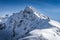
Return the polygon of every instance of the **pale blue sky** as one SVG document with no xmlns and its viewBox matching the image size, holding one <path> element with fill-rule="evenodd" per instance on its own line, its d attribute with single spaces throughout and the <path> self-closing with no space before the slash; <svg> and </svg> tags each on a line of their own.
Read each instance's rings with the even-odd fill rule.
<svg viewBox="0 0 60 40">
<path fill-rule="evenodd" d="M 0 0 L 0 16 L 4 16 L 5 14 L 9 14 L 9 15 L 15 12 L 15 13 L 21 11 L 19 10 L 23 10 L 26 6 L 31 6 L 35 7 L 38 11 L 46 15 L 55 20 L 60 21 L 60 0 Z"/>
</svg>

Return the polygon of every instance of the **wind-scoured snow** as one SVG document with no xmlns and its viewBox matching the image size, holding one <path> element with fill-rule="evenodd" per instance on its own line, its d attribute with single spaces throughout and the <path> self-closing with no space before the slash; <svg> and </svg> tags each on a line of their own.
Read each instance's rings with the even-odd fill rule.
<svg viewBox="0 0 60 40">
<path fill-rule="evenodd" d="M 0 34 L 2 34 L 3 33 L 4 34 L 1 39 L 2 40 L 3 37 L 3 40 L 8 40 L 9 39 L 9 40 L 59 40 L 60 39 L 60 23 L 57 22 L 51 19 L 48 17 L 40 13 L 36 9 L 30 6 L 26 7 L 25 9 L 17 13 L 13 13 L 13 15 L 10 16 L 11 16 L 4 20 L 4 23 L 0 25 L 1 27 L 0 27 L 1 30 L 0 31 L 1 33 Z M 4 37 L 4 35 L 7 35 L 7 37 Z M 1 35 L 0 36 L 1 37 Z M 6 20 L 6 21 L 5 21 Z M 5 33 L 4 32 L 5 32 Z"/>
</svg>

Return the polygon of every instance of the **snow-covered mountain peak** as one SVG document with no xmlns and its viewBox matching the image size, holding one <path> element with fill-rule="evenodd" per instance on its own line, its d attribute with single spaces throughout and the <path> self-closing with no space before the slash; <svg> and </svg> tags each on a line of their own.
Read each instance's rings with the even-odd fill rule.
<svg viewBox="0 0 60 40">
<path fill-rule="evenodd" d="M 39 40 L 44 38 L 45 39 L 44 37 L 47 37 L 48 40 L 51 40 L 51 39 L 53 40 L 55 38 L 56 39 L 57 38 L 58 40 L 59 38 L 57 38 L 57 37 L 60 37 L 60 23 L 59 23 L 40 13 L 36 9 L 30 6 L 27 7 L 26 8 L 18 13 L 15 13 L 8 18 L 7 21 L 3 25 L 1 25 L 1 28 L 6 27 L 4 28 L 5 29 L 4 32 L 7 32 L 7 34 L 8 34 L 9 38 L 7 37 L 8 39 L 10 39 L 10 40 L 12 39 L 12 40 L 17 40 L 19 39 L 22 40 L 24 39 L 27 40 L 26 37 L 28 37 L 28 40 L 30 40 L 31 39 L 34 40 L 35 37 L 35 40 Z M 53 37 L 53 38 L 49 39 L 50 37 Z M 43 35 L 41 39 L 41 35 Z M 3 26 L 3 25 L 6 25 L 6 26 Z M 35 30 L 35 29 L 37 29 Z M 56 36 L 56 38 L 55 37 Z M 51 35 L 51 36 L 50 35 Z M 49 37 L 49 38 L 48 37 Z M 37 39 L 36 39 L 37 38 Z"/>
<path fill-rule="evenodd" d="M 28 7 L 25 7 L 24 11 L 26 12 L 30 12 L 33 13 L 37 11 L 34 10 L 36 9 L 31 6 L 26 6 Z"/>
<path fill-rule="evenodd" d="M 36 16 L 41 19 L 48 19 L 50 18 L 38 12 L 35 8 L 31 6 L 27 6 L 27 8 L 26 6 L 23 12 L 29 13 Z"/>
<path fill-rule="evenodd" d="M 11 35 L 15 37 L 15 36 L 22 37 L 20 36 L 25 36 L 26 33 L 26 36 L 29 32 L 37 28 L 37 29 L 41 28 L 40 29 L 50 28 L 50 25 L 52 27 L 49 23 L 48 25 L 49 20 L 50 20 L 47 16 L 43 15 L 35 10 L 35 8 L 30 7 L 26 7 L 24 10 L 18 13 L 16 13 L 10 16 L 6 22 L 5 24 L 7 25 L 6 30 L 10 33 L 8 34 L 13 34 Z M 44 25 L 43 26 L 43 24 L 44 24 Z M 13 33 L 11 33 L 11 32 L 12 32 Z M 21 33 L 20 34 L 20 32 L 21 32 Z M 16 35 L 17 34 L 19 35 Z"/>
<path fill-rule="evenodd" d="M 28 6 L 24 8 L 27 10 L 33 10 L 36 9 L 31 6 Z"/>
</svg>

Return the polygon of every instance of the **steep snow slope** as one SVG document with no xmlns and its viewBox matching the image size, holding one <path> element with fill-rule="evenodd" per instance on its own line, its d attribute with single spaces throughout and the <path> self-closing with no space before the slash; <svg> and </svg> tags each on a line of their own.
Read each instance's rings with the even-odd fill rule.
<svg viewBox="0 0 60 40">
<path fill-rule="evenodd" d="M 30 34 L 30 35 L 24 38 L 18 39 L 21 40 L 60 40 L 60 26 L 59 28 L 60 23 L 53 20 L 51 20 L 47 23 L 49 23 L 54 26 L 56 27 L 54 27 L 43 29 L 36 29 L 28 33 Z"/>
<path fill-rule="evenodd" d="M 18 40 L 60 40 L 60 35 L 57 34 L 56 29 L 57 28 L 51 28 L 49 29 L 45 29 L 39 30 L 41 29 L 36 29 L 30 32 L 31 35 L 24 38 Z M 54 31 L 54 29 L 55 29 L 55 30 Z"/>
<path fill-rule="evenodd" d="M 7 40 L 5 39 L 10 40 L 59 40 L 60 38 L 59 39 L 60 35 L 60 23 L 57 22 L 42 14 L 41 14 L 34 9 L 34 8 L 30 6 L 28 7 L 27 7 L 23 10 L 18 13 L 15 13 L 9 17 L 5 23 L 6 27 L 3 31 L 2 33 L 0 33 L 1 35 L 3 33 L 4 34 L 3 32 L 7 32 L 5 34 L 7 34 L 7 37 L 5 38 L 2 36 L 4 40 Z M 0 32 L 1 32 L 1 31 L 0 30 Z"/>
<path fill-rule="evenodd" d="M 55 26 L 59 28 L 60 28 L 60 23 L 56 21 L 52 20 L 49 21 L 50 24 Z"/>
</svg>

